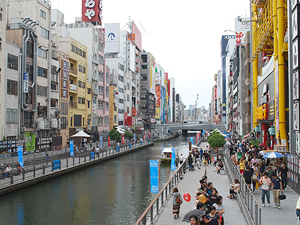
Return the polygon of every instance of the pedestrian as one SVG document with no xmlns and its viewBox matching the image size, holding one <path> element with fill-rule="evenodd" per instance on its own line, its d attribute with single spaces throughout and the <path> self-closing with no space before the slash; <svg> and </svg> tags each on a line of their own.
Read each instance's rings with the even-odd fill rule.
<svg viewBox="0 0 300 225">
<path fill-rule="evenodd" d="M 247 165 L 243 175 L 246 183 L 250 189 L 250 186 L 252 182 L 252 178 L 253 172 L 249 165 Z"/>
<path fill-rule="evenodd" d="M 219 216 L 216 215 L 216 208 L 214 206 L 210 206 L 209 209 L 210 213 L 206 215 L 206 217 L 204 219 L 205 224 L 212 225 L 221 225 L 221 222 Z"/>
<path fill-rule="evenodd" d="M 272 184 L 273 184 L 271 189 L 273 190 L 274 204 L 275 202 L 274 208 L 276 208 L 280 209 L 280 198 L 279 200 L 280 191 L 283 191 L 283 187 L 281 179 L 275 174 L 277 173 L 273 173 L 272 176 Z"/>
<path fill-rule="evenodd" d="M 235 194 L 237 194 L 240 190 L 240 183 L 238 179 L 234 179 L 234 184 L 232 184 L 232 187 L 229 191 L 229 196 L 226 196 L 231 199 L 234 198 L 235 198 Z"/>
<path fill-rule="evenodd" d="M 240 160 L 239 168 L 240 170 L 240 174 L 242 174 L 243 175 L 245 167 L 245 164 L 243 160 Z"/>
<path fill-rule="evenodd" d="M 260 181 L 259 181 L 261 185 L 262 191 L 262 207 L 266 206 L 265 205 L 265 196 L 267 196 L 267 203 L 268 201 L 267 205 L 269 208 L 270 204 L 270 186 L 272 182 L 271 181 L 269 177 L 268 176 L 268 172 L 265 172 L 263 177 L 261 177 Z"/>
<path fill-rule="evenodd" d="M 96 149 L 96 153 L 98 156 L 99 158 L 99 147 L 97 145 L 95 151 Z"/>
<path fill-rule="evenodd" d="M 0 170 L 0 171 L 3 177 L 4 175 L 5 179 L 7 177 L 5 171 L 4 165 L 2 163 Z"/>
<path fill-rule="evenodd" d="M 173 211 L 174 219 L 175 219 L 179 217 L 180 210 L 180 206 L 182 203 L 182 198 L 180 193 L 179 192 L 177 187 L 176 186 L 173 190 Z"/>
<path fill-rule="evenodd" d="M 20 167 L 20 163 L 17 164 L 17 169 L 20 174 L 22 174 L 23 170 L 21 166 Z"/>
<path fill-rule="evenodd" d="M 284 161 L 279 169 L 279 175 L 281 178 L 284 192 L 286 190 L 288 175 L 288 167 L 287 169 L 286 164 Z"/>
<path fill-rule="evenodd" d="M 196 215 L 192 215 L 189 220 L 189 224 L 192 225 L 199 225 L 197 216 Z"/>
<path fill-rule="evenodd" d="M 202 217 L 206 215 L 204 207 L 204 204 L 202 202 L 198 202 L 196 206 L 196 209 L 193 210 L 187 213 L 184 217 L 182 221 L 183 222 L 190 222 L 190 218 L 191 216 L 195 216 L 201 221 L 202 221 Z"/>
<path fill-rule="evenodd" d="M 50 160 L 49 155 L 50 154 L 47 154 L 46 160 L 47 162 L 47 166 L 49 161 Z"/>
<path fill-rule="evenodd" d="M 180 164 L 182 164 L 185 158 L 184 157 L 182 153 L 180 157 L 179 156 Z"/>
<path fill-rule="evenodd" d="M 10 165 L 8 164 L 5 171 L 6 171 L 6 179 L 10 179 L 8 177 L 12 176 L 11 175 L 11 173 L 12 169 Z"/>
<path fill-rule="evenodd" d="M 224 218 L 225 208 L 222 203 L 223 203 L 223 199 L 222 196 L 218 195 L 220 196 L 217 196 L 216 202 L 212 205 L 216 208 L 216 214 L 220 216 L 221 224 L 222 225 L 224 225 Z"/>
<path fill-rule="evenodd" d="M 189 170 L 189 171 L 193 171 L 193 159 L 191 153 L 188 158 Z"/>
<path fill-rule="evenodd" d="M 203 150 L 204 149 L 200 148 L 200 158 L 201 162 L 203 158 Z"/>
<path fill-rule="evenodd" d="M 296 209 L 296 214 L 298 218 L 299 222 L 300 220 L 300 197 L 299 197 L 297 202 Z"/>
</svg>

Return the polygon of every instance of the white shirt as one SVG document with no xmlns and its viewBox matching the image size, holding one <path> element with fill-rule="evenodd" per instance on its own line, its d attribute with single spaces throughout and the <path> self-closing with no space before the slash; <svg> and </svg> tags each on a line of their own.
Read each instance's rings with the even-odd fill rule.
<svg viewBox="0 0 300 225">
<path fill-rule="evenodd" d="M 179 159 L 181 160 L 179 161 L 184 161 L 184 159 L 185 159 L 183 155 L 181 155 Z"/>
<path fill-rule="evenodd" d="M 12 171 L 12 168 L 11 167 L 7 167 L 6 170 L 6 172 L 8 172 Z"/>
<path fill-rule="evenodd" d="M 99 152 L 99 148 L 97 146 L 96 150 L 97 154 Z"/>
</svg>

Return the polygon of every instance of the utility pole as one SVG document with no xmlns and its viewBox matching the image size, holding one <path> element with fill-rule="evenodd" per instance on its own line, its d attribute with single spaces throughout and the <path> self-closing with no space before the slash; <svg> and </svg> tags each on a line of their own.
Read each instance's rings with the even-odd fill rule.
<svg viewBox="0 0 300 225">
<path fill-rule="evenodd" d="M 199 94 L 197 94 L 197 97 L 195 103 L 195 122 L 197 119 L 197 102 L 199 99 Z"/>
</svg>

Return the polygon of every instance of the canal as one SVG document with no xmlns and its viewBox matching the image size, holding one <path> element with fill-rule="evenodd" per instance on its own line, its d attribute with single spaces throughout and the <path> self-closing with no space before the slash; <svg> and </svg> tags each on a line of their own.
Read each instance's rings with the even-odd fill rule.
<svg viewBox="0 0 300 225">
<path fill-rule="evenodd" d="M 149 166 L 149 160 L 159 159 L 161 149 L 165 147 L 175 147 L 178 154 L 188 155 L 188 137 L 179 137 L 165 142 L 160 142 L 149 148 L 147 148 L 113 159 L 98 164 L 24 189 L 0 197 L 1 201 L 1 224 L 93 224 L 114 225 L 112 224 L 124 225 L 133 224 L 137 220 L 154 198 L 156 194 L 151 194 L 150 189 Z M 170 170 L 170 164 L 162 164 L 161 162 L 160 167 L 159 182 L 160 188 L 164 186 L 172 174 Z"/>
</svg>

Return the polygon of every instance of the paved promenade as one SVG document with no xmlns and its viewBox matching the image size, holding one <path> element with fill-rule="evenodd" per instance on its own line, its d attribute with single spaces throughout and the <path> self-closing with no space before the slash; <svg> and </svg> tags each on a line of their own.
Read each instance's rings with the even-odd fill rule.
<svg viewBox="0 0 300 225">
<path fill-rule="evenodd" d="M 176 219 L 173 218 L 172 209 L 172 196 L 168 201 L 154 225 L 188 224 L 186 222 L 182 222 L 184 215 L 188 212 L 196 208 L 195 197 L 197 190 L 200 186 L 199 180 L 201 179 L 204 174 L 205 168 L 207 169 L 208 182 L 213 182 L 214 188 L 215 186 L 222 197 L 223 195 L 223 204 L 225 208 L 225 212 L 224 219 L 226 225 L 246 225 L 245 221 L 236 200 L 231 200 L 227 198 L 230 186 L 227 175 L 221 175 L 214 172 L 215 168 L 213 165 L 208 165 L 207 167 L 203 167 L 203 165 L 201 169 L 195 169 L 195 171 L 188 171 L 184 177 L 177 186 L 182 196 L 185 193 L 189 193 L 192 197 L 191 201 L 189 202 L 184 201 L 181 206 L 180 213 L 180 217 Z M 203 148 L 208 144 L 204 142 L 199 146 Z"/>
</svg>

